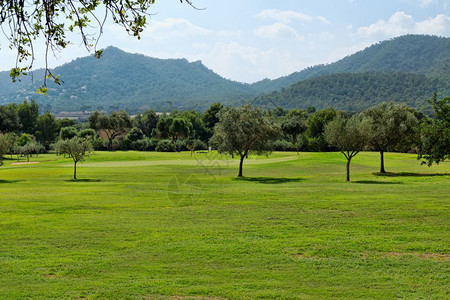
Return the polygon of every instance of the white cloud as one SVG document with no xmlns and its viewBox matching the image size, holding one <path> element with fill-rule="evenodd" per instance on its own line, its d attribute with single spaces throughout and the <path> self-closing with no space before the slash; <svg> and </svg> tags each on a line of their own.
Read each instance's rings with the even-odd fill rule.
<svg viewBox="0 0 450 300">
<path fill-rule="evenodd" d="M 243 45 L 235 41 L 224 43 L 216 43 L 207 54 L 202 54 L 202 59 L 205 64 L 223 77 L 243 82 L 254 82 L 268 77 L 273 79 L 299 70 L 307 66 L 294 57 L 287 51 L 276 49 L 271 49 L 265 50 L 250 46 Z"/>
<path fill-rule="evenodd" d="M 438 15 L 434 18 L 430 18 L 420 22 L 415 21 L 412 16 L 408 15 L 404 12 L 397 12 L 388 20 L 380 20 L 366 27 L 360 27 L 357 31 L 358 35 L 362 37 L 381 37 L 379 38 L 393 37 L 406 34 L 428 34 L 448 36 L 450 35 L 450 17 L 443 14 Z"/>
<path fill-rule="evenodd" d="M 311 22 L 315 20 L 321 21 L 322 22 L 329 25 L 330 21 L 322 16 L 318 16 L 316 17 L 301 13 L 302 12 L 288 11 L 284 11 L 276 9 L 270 9 L 268 10 L 264 10 L 259 13 L 256 17 L 260 19 L 267 20 L 267 19 L 276 21 L 284 24 L 288 24 L 294 21 Z"/>
<path fill-rule="evenodd" d="M 299 35 L 297 31 L 291 27 L 285 24 L 281 23 L 275 23 L 275 24 L 267 26 L 261 26 L 254 30 L 254 33 L 257 37 L 274 39 L 277 38 L 293 38 L 299 40 L 303 40 L 303 38 Z"/>
<path fill-rule="evenodd" d="M 424 8 L 425 8 L 431 5 L 434 1 L 435 0 L 419 0 L 420 4 L 421 7 Z"/>
<path fill-rule="evenodd" d="M 193 24 L 189 20 L 183 19 L 168 18 L 162 21 L 156 21 L 152 22 L 150 26 L 145 30 L 143 36 L 149 37 L 159 41 L 170 39 L 201 35 L 205 36 L 213 33 L 213 31 Z"/>
</svg>

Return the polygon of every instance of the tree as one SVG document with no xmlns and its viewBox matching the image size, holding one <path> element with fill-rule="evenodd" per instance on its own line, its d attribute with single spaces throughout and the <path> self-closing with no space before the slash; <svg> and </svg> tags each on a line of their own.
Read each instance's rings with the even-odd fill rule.
<svg viewBox="0 0 450 300">
<path fill-rule="evenodd" d="M 6 133 L 7 132 L 15 132 L 19 130 L 21 126 L 17 112 L 17 111 L 14 106 L 10 105 L 6 106 L 7 105 L 4 105 L 0 106 L 0 132 Z"/>
<path fill-rule="evenodd" d="M 3 164 L 3 156 L 7 153 L 8 149 L 8 144 L 6 136 L 1 133 L 0 134 L 0 166 L 4 165 Z"/>
<path fill-rule="evenodd" d="M 155 111 L 153 110 L 147 110 L 142 114 L 138 114 L 133 120 L 133 125 L 138 128 L 142 130 L 142 131 L 147 137 L 151 137 L 153 129 L 156 128 L 159 118 Z"/>
<path fill-rule="evenodd" d="M 306 124 L 307 114 L 306 112 L 298 109 L 293 109 L 288 112 L 282 119 L 281 128 L 283 132 L 291 137 L 293 143 L 297 143 L 297 136 L 303 133 L 307 128 Z"/>
<path fill-rule="evenodd" d="M 37 119 L 35 136 L 36 134 L 36 140 L 42 144 L 47 148 L 54 142 L 57 136 L 58 132 L 58 124 L 54 116 L 48 112 L 44 113 L 46 114 L 40 115 Z"/>
<path fill-rule="evenodd" d="M 33 134 L 35 130 L 35 126 L 39 115 L 39 107 L 36 101 L 32 99 L 29 103 L 26 99 L 24 102 L 17 105 L 17 111 L 20 122 L 22 125 L 22 131 L 29 134 Z"/>
<path fill-rule="evenodd" d="M 219 122 L 218 114 L 223 107 L 224 106 L 220 103 L 213 103 L 203 114 L 202 116 L 203 122 L 208 130 L 209 134 L 208 138 L 210 138 L 212 135 L 215 124 Z"/>
<path fill-rule="evenodd" d="M 76 136 L 77 136 L 77 129 L 73 126 L 68 126 L 70 127 L 65 127 L 61 128 L 59 136 L 60 139 L 65 140 L 71 139 Z"/>
<path fill-rule="evenodd" d="M 89 116 L 89 122 L 91 128 L 99 131 L 103 131 L 106 136 L 108 140 L 108 149 L 112 151 L 113 141 L 114 139 L 119 136 L 126 133 L 127 129 L 131 128 L 132 123 L 130 118 L 125 111 L 120 111 L 111 113 L 111 115 L 107 115 L 104 113 L 95 112 Z"/>
<path fill-rule="evenodd" d="M 176 117 L 172 119 L 172 122 L 169 127 L 169 133 L 172 138 L 173 143 L 174 142 L 180 138 L 182 139 L 184 138 L 188 138 L 190 133 L 192 130 L 192 124 L 184 119 L 182 118 Z"/>
<path fill-rule="evenodd" d="M 73 177 L 75 181 L 77 178 L 77 170 L 76 172 L 77 163 L 85 160 L 89 153 L 93 151 L 93 147 L 90 140 L 78 137 L 73 138 L 68 140 L 59 140 L 54 146 L 55 151 L 60 155 L 68 156 L 73 159 L 74 165 L 74 170 Z"/>
<path fill-rule="evenodd" d="M 266 143 L 271 139 L 275 137 L 278 132 L 278 128 L 266 119 L 261 109 L 257 108 L 253 108 L 249 105 L 237 107 L 223 108 L 218 114 L 219 120 L 214 129 L 214 134 L 211 139 L 211 143 L 218 147 L 219 152 L 228 152 L 231 156 L 239 155 L 240 159 L 238 178 L 243 176 L 242 170 L 244 160 L 250 152 L 254 152 L 258 154 L 267 153 Z"/>
<path fill-rule="evenodd" d="M 356 156 L 360 151 L 364 149 L 369 137 L 367 133 L 370 127 L 368 119 L 361 118 L 359 115 L 356 115 L 349 119 L 339 115 L 325 126 L 324 135 L 327 142 L 338 149 L 343 154 L 347 160 L 346 169 L 347 175 L 346 180 L 350 182 L 350 165 L 352 158 Z"/>
<path fill-rule="evenodd" d="M 209 137 L 210 139 L 210 134 L 208 129 L 205 125 L 202 117 L 203 117 L 201 113 L 197 111 L 193 110 L 189 111 L 186 111 L 182 112 L 179 116 L 186 120 L 188 124 L 190 130 L 189 134 L 189 138 L 194 139 L 198 139 L 206 141 Z"/>
<path fill-rule="evenodd" d="M 169 129 L 171 125 L 173 120 L 173 116 L 162 115 L 159 119 L 156 126 L 157 127 L 152 130 L 152 136 L 156 138 L 161 138 L 165 139 L 169 138 L 170 134 L 170 133 Z"/>
<path fill-rule="evenodd" d="M 408 140 L 414 133 L 414 129 L 418 122 L 416 118 L 409 108 L 404 104 L 396 104 L 392 102 L 388 103 L 384 102 L 363 112 L 364 116 L 370 119 L 371 126 L 369 143 L 370 149 L 379 151 L 380 155 L 380 173 L 386 173 L 384 161 L 384 152 L 394 150 L 404 141 Z"/>
<path fill-rule="evenodd" d="M 432 104 L 434 112 L 435 119 L 423 124 L 420 129 L 420 139 L 419 144 L 418 159 L 424 159 L 421 163 L 430 166 L 434 163 L 439 164 L 440 162 L 450 158 L 450 97 L 442 98 L 444 99 L 437 100 L 437 95 L 435 92 L 432 99 L 427 100 Z"/>
<path fill-rule="evenodd" d="M 66 118 L 62 118 L 64 119 L 58 119 L 57 121 L 58 127 L 58 131 L 62 130 L 61 129 L 61 128 L 75 126 L 77 122 L 74 120 Z"/>
<path fill-rule="evenodd" d="M 45 59 L 46 63 L 50 51 L 54 52 L 61 51 L 71 42 L 66 35 L 70 32 L 78 32 L 84 45 L 89 52 L 94 47 L 96 58 L 101 56 L 101 50 L 96 50 L 96 46 L 102 32 L 107 17 L 111 17 L 114 22 L 124 28 L 126 32 L 138 38 L 145 27 L 150 6 L 154 4 L 155 0 L 107 0 L 103 1 L 89 0 L 85 1 L 63 0 L 38 0 L 30 2 L 24 1 L 13 0 L 9 1 L 0 1 L 0 26 L 5 30 L 9 28 L 9 32 L 5 32 L 5 36 L 9 40 L 10 48 L 17 51 L 16 65 L 11 70 L 10 75 L 15 82 L 22 74 L 26 75 L 27 71 L 31 70 L 35 56 L 34 43 L 42 37 L 46 46 Z M 59 84 L 59 77 L 52 74 L 46 64 L 45 71 L 45 78 L 49 77 Z M 45 80 L 44 85 L 39 91 L 46 93 Z M 28 61 L 32 61 L 27 65 L 22 67 L 21 63 Z M 193 6 L 190 0 L 183 1 Z"/>
<path fill-rule="evenodd" d="M 325 126 L 337 116 L 342 114 L 342 112 L 338 112 L 333 108 L 329 108 L 327 109 L 319 110 L 312 114 L 307 120 L 307 129 L 306 134 L 309 138 L 309 148 L 314 151 L 324 151 L 329 149 L 324 137 L 324 132 Z"/>
</svg>

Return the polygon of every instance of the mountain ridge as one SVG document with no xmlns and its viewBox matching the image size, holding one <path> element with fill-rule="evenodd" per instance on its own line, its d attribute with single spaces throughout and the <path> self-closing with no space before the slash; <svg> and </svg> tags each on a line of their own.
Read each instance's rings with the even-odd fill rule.
<svg viewBox="0 0 450 300">
<path fill-rule="evenodd" d="M 334 103 L 321 98 L 302 98 L 296 99 L 293 95 L 315 94 L 312 90 L 299 92 L 298 88 L 309 89 L 322 85 L 322 89 L 327 90 L 325 84 L 329 85 L 329 93 L 325 93 L 320 97 L 330 97 L 340 99 L 350 107 L 365 108 L 364 104 L 352 105 L 361 99 L 355 98 L 343 98 L 339 93 L 337 82 L 349 87 L 345 80 L 354 82 L 355 93 L 350 91 L 348 95 L 359 95 L 363 92 L 365 99 L 377 98 L 376 87 L 364 79 L 368 76 L 383 87 L 385 95 L 390 91 L 397 96 L 391 97 L 398 101 L 400 92 L 404 91 L 408 101 L 416 106 L 421 106 L 425 100 L 424 95 L 435 89 L 440 89 L 444 94 L 449 92 L 450 48 L 450 38 L 422 35 L 407 35 L 375 44 L 331 64 L 311 67 L 274 80 L 264 80 L 251 84 L 242 83 L 223 78 L 207 67 L 200 61 L 190 62 L 185 59 L 162 59 L 150 57 L 140 54 L 131 54 L 114 47 L 109 47 L 104 50 L 102 58 L 98 59 L 91 56 L 76 59 L 54 69 L 54 74 L 60 75 L 64 83 L 59 85 L 49 82 L 48 96 L 36 95 L 36 89 L 42 84 L 43 70 L 36 70 L 33 77 L 24 77 L 22 81 L 13 85 L 9 77 L 9 72 L 0 72 L 0 104 L 23 101 L 23 99 L 36 99 L 45 110 L 58 111 L 76 111 L 88 107 L 93 110 L 126 109 L 131 112 L 138 112 L 151 108 L 161 111 L 168 111 L 174 109 L 204 109 L 214 102 L 220 102 L 229 105 L 251 102 L 267 107 L 266 101 L 289 107 L 304 107 L 305 103 L 317 102 L 317 107 L 326 107 Z M 398 87 L 392 90 L 383 79 L 384 74 L 390 74 L 395 80 Z M 416 85 L 421 89 L 412 88 L 410 82 L 397 81 L 399 77 L 416 82 L 422 80 L 425 84 Z M 375 91 L 373 95 L 365 93 L 361 88 Z M 351 76 L 347 73 L 366 74 L 366 76 Z M 373 101 L 363 100 L 369 103 Z"/>
</svg>

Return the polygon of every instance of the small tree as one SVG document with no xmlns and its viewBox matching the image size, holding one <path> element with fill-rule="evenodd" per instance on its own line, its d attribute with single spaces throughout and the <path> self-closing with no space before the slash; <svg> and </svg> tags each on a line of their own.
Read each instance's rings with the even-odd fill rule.
<svg viewBox="0 0 450 300">
<path fill-rule="evenodd" d="M 219 152 L 228 152 L 231 156 L 239 155 L 240 159 L 238 178 L 243 176 L 242 170 L 244 158 L 252 151 L 260 154 L 268 152 L 266 147 L 267 141 L 276 136 L 278 129 L 265 118 L 261 109 L 253 108 L 249 105 L 230 108 L 223 108 L 218 114 L 219 120 L 214 129 L 214 134 L 210 142 L 218 147 Z"/>
<path fill-rule="evenodd" d="M 368 132 L 370 124 L 368 119 L 364 119 L 357 115 L 356 115 L 349 119 L 339 116 L 325 126 L 325 130 L 324 135 L 327 142 L 338 149 L 343 154 L 347 160 L 346 168 L 347 176 L 347 181 L 350 181 L 350 165 L 352 158 L 356 156 L 360 151 L 364 149 L 368 139 Z"/>
<path fill-rule="evenodd" d="M 54 146 L 55 151 L 59 154 L 67 155 L 69 157 L 73 159 L 74 163 L 74 170 L 73 177 L 76 181 L 76 173 L 77 175 L 76 169 L 77 163 L 84 160 L 89 154 L 89 153 L 93 151 L 93 147 L 91 141 L 87 139 L 76 137 L 68 140 L 59 140 Z"/>
</svg>

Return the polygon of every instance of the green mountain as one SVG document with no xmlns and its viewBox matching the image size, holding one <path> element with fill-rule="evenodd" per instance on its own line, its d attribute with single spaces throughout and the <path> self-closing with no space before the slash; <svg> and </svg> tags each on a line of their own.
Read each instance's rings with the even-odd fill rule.
<svg viewBox="0 0 450 300">
<path fill-rule="evenodd" d="M 251 98 L 257 95 L 249 85 L 224 79 L 206 67 L 200 61 L 190 63 L 184 59 L 158 59 L 136 54 L 130 54 L 113 47 L 109 47 L 104 50 L 103 55 L 100 59 L 91 56 L 77 59 L 53 70 L 53 74 L 58 74 L 64 82 L 60 85 L 49 82 L 47 96 L 36 95 L 36 89 L 42 84 L 41 80 L 33 82 L 26 76 L 21 83 L 15 85 L 10 83 L 7 72 L 1 72 L 0 77 L 1 87 L 0 103 L 19 101 L 25 98 L 34 98 L 45 108 L 49 108 L 53 111 L 76 111 L 83 107 L 93 109 L 107 109 L 111 107 L 118 109 L 127 109 L 132 112 L 153 108 L 159 110 L 181 109 L 185 108 L 202 109 L 208 107 L 210 103 L 218 101 L 228 103 Z M 34 79 L 43 79 L 42 69 L 34 74 Z"/>
<path fill-rule="evenodd" d="M 385 101 L 390 101 L 406 103 L 408 106 L 417 108 L 426 111 L 428 106 L 426 100 L 432 96 L 434 91 L 442 91 L 448 88 L 448 84 L 445 86 L 444 82 L 436 78 L 429 78 L 422 74 L 407 73 L 401 72 L 390 73 L 372 72 L 365 72 L 363 73 L 341 73 L 321 76 L 308 79 L 301 81 L 279 91 L 261 95 L 257 97 L 252 101 L 254 105 L 265 107 L 275 107 L 279 106 L 287 108 L 298 108 L 305 109 L 311 106 L 320 109 L 331 107 L 346 111 L 358 112 Z M 438 96 L 444 96 L 440 92 Z"/>
<path fill-rule="evenodd" d="M 12 84 L 8 72 L 0 72 L 0 104 L 23 101 L 23 99 L 36 99 L 44 109 L 49 109 L 54 112 L 64 111 L 126 109 L 132 113 L 151 108 L 161 111 L 175 109 L 204 109 L 212 103 L 218 101 L 227 104 L 246 103 L 250 101 L 264 107 L 284 106 L 288 108 L 305 108 L 311 106 L 320 108 L 332 106 L 339 109 L 356 111 L 361 110 L 383 101 L 400 101 L 419 108 L 424 106 L 427 98 L 431 97 L 433 91 L 437 91 L 441 97 L 450 95 L 450 38 L 421 35 L 407 35 L 376 44 L 332 64 L 315 66 L 275 80 L 264 80 L 251 85 L 232 81 L 223 78 L 204 66 L 201 62 L 189 62 L 184 59 L 157 59 L 138 54 L 130 54 L 113 47 L 106 48 L 101 59 L 97 59 L 92 56 L 77 59 L 53 70 L 53 74 L 59 74 L 64 82 L 60 85 L 48 84 L 49 90 L 47 96 L 37 95 L 35 90 L 42 84 L 43 70 L 36 70 L 33 76 L 25 76 L 21 82 Z"/>
<path fill-rule="evenodd" d="M 261 92 L 271 92 L 286 87 L 303 80 L 324 75 L 344 73 L 383 72 L 385 73 L 394 72 L 417 73 L 426 75 L 428 77 L 437 77 L 443 80 L 450 81 L 450 38 L 446 38 L 426 35 L 406 35 L 378 43 L 354 54 L 346 57 L 334 63 L 326 65 L 320 65 L 308 68 L 300 72 L 296 72 L 288 76 L 273 80 L 264 80 L 256 83 L 252 86 Z"/>
</svg>

